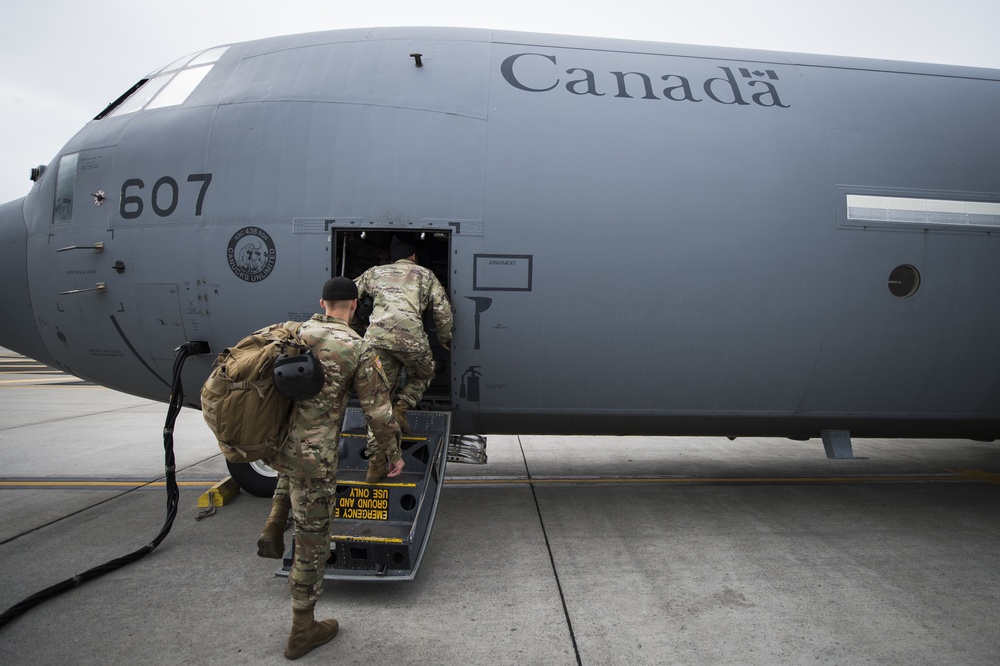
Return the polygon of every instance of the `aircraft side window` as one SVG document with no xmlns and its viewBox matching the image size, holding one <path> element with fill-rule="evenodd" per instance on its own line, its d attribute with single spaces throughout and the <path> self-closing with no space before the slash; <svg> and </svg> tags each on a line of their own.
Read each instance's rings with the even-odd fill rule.
<svg viewBox="0 0 1000 666">
<path fill-rule="evenodd" d="M 73 207 L 73 199 L 77 169 L 78 153 L 61 156 L 58 168 L 53 217 L 53 224 L 65 224 L 72 221 Z"/>
<path fill-rule="evenodd" d="M 903 299 L 913 296 L 919 289 L 921 280 L 919 271 L 915 266 L 908 264 L 896 266 L 891 272 L 888 279 L 888 289 L 893 296 Z"/>
</svg>

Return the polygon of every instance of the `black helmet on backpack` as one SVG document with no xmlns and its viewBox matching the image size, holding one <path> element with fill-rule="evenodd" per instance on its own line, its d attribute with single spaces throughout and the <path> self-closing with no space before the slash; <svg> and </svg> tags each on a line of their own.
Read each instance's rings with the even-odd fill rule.
<svg viewBox="0 0 1000 666">
<path fill-rule="evenodd" d="M 294 401 L 310 398 L 318 394 L 324 385 L 324 377 L 322 364 L 316 356 L 309 350 L 290 356 L 283 352 L 278 354 L 275 358 L 273 370 L 273 377 L 276 389 L 281 395 Z"/>
</svg>

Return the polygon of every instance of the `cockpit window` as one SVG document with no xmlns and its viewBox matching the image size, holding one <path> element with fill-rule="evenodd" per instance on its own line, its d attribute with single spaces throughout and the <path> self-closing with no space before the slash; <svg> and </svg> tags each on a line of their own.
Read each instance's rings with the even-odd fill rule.
<svg viewBox="0 0 1000 666">
<path fill-rule="evenodd" d="M 167 73 L 175 71 L 182 68 L 192 60 L 196 54 L 189 54 L 171 63 L 154 73 L 156 74 Z"/>
<path fill-rule="evenodd" d="M 202 65 L 215 63 L 229 47 L 227 46 L 223 46 L 207 50 L 200 54 L 189 63 L 188 67 L 194 67 Z"/>
<path fill-rule="evenodd" d="M 117 116 L 138 111 L 144 107 L 170 80 L 170 75 L 162 75 L 148 80 L 130 96 L 108 115 Z"/>
<path fill-rule="evenodd" d="M 141 81 L 101 112 L 94 120 L 99 120 L 106 117 L 116 117 L 146 109 L 160 108 L 180 105 L 185 101 L 209 72 L 214 64 L 229 47 L 223 46 L 186 56 L 159 70 L 153 75 Z"/>
<path fill-rule="evenodd" d="M 179 105 L 189 96 L 211 69 L 211 65 L 186 69 L 178 72 L 145 108 L 150 109 Z"/>
</svg>

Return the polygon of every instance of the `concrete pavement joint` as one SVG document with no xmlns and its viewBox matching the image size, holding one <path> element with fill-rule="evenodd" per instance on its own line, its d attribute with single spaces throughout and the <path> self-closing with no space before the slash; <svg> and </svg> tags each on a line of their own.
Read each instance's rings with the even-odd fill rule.
<svg viewBox="0 0 1000 666">
<path fill-rule="evenodd" d="M 535 490 L 535 484 L 531 482 L 530 472 L 520 436 L 517 436 L 518 444 L 528 476 L 527 480 L 530 484 L 532 495 L 549 558 L 555 582 L 557 587 L 567 626 L 569 632 L 578 666 L 583 666 L 579 648 L 557 568 L 551 545 Z"/>
</svg>

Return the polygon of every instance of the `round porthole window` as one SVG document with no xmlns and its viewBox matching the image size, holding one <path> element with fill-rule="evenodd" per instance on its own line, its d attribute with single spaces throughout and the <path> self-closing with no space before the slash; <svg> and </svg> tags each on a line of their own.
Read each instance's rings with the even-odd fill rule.
<svg viewBox="0 0 1000 666">
<path fill-rule="evenodd" d="M 891 294 L 898 298 L 908 298 L 915 294 L 919 288 L 921 280 L 918 270 L 914 266 L 907 264 L 895 267 L 891 272 L 888 279 L 888 288 Z"/>
</svg>

